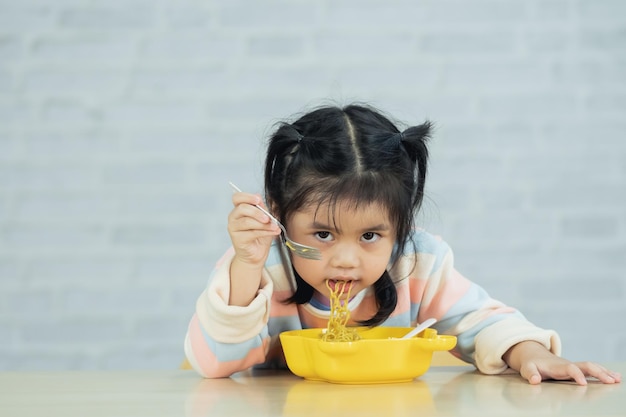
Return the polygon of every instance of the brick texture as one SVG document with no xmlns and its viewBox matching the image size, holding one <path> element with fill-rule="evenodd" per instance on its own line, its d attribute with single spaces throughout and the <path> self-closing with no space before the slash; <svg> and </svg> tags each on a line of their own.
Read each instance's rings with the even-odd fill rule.
<svg viewBox="0 0 626 417">
<path fill-rule="evenodd" d="M 624 361 L 626 300 L 626 59 L 626 3 L 621 0 L 464 1 L 460 0 L 321 1 L 172 0 L 82 1 L 0 0 L 0 369 L 70 369 L 177 368 L 182 358 L 182 340 L 196 300 L 214 263 L 227 247 L 226 218 L 230 205 L 229 179 L 245 190 L 260 190 L 264 140 L 276 122 L 318 104 L 367 101 L 406 123 L 435 122 L 427 200 L 419 220 L 424 227 L 442 235 L 454 248 L 458 268 L 498 298 L 521 309 L 535 323 L 561 331 L 565 355 L 573 360 Z"/>
</svg>

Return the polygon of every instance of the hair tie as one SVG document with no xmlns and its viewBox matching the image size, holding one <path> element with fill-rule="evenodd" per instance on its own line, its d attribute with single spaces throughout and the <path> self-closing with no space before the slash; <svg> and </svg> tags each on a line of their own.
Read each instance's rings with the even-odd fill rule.
<svg viewBox="0 0 626 417">
<path fill-rule="evenodd" d="M 303 136 L 299 131 L 294 125 L 287 125 L 293 133 L 293 135 L 295 138 L 297 143 L 300 143 L 303 138 Z"/>
<path fill-rule="evenodd" d="M 392 139 L 390 143 L 393 143 L 393 147 L 394 146 L 398 148 L 402 147 L 403 142 L 405 138 L 404 134 L 403 132 L 399 132 L 394 134 L 393 133 Z"/>
</svg>

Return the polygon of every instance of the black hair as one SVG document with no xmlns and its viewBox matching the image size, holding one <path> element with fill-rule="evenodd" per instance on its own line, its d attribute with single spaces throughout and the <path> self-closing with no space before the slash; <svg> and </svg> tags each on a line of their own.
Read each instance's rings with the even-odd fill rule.
<svg viewBox="0 0 626 417">
<path fill-rule="evenodd" d="M 379 111 L 367 105 L 352 104 L 344 107 L 329 106 L 316 109 L 302 116 L 292 123 L 281 123 L 269 140 L 265 166 L 265 195 L 269 206 L 277 217 L 284 223 L 298 210 L 309 205 L 327 203 L 334 207 L 338 201 L 347 201 L 355 205 L 375 203 L 384 205 L 395 228 L 397 242 L 390 261 L 394 264 L 403 253 L 414 229 L 414 219 L 423 201 L 428 155 L 426 143 L 432 127 L 429 122 L 400 131 L 393 122 Z M 389 272 L 385 272 L 373 285 L 378 311 L 373 317 L 359 323 L 368 326 L 375 326 L 386 320 L 395 309 L 397 302 L 397 291 Z M 296 291 L 286 302 L 302 304 L 310 301 L 314 291 L 294 270 L 297 286 Z"/>
</svg>

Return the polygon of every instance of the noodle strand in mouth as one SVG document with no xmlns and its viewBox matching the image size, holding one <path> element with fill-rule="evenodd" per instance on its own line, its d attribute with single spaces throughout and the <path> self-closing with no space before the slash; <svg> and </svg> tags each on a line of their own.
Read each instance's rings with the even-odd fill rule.
<svg viewBox="0 0 626 417">
<path fill-rule="evenodd" d="M 350 298 L 350 291 L 352 286 L 349 281 L 337 281 L 333 289 L 330 285 L 328 280 L 324 283 L 329 290 L 330 296 L 330 311 L 328 323 L 326 331 L 321 337 L 323 341 L 342 342 L 354 341 L 360 339 L 355 329 L 345 327 L 350 317 L 350 311 L 348 308 L 348 301 Z M 340 297 L 346 287 L 348 284 L 348 290 L 345 299 L 342 304 Z"/>
</svg>

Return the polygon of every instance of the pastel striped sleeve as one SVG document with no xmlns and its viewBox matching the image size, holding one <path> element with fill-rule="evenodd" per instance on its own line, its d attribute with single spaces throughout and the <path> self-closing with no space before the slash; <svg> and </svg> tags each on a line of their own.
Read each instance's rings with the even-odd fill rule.
<svg viewBox="0 0 626 417">
<path fill-rule="evenodd" d="M 430 317 L 438 318 L 438 322 L 435 326 L 440 332 L 457 336 L 457 345 L 452 353 L 466 361 L 475 364 L 481 372 L 493 374 L 504 371 L 507 367 L 501 356 L 515 344 L 524 340 L 532 340 L 538 342 L 560 355 L 560 340 L 554 331 L 541 329 L 528 322 L 519 311 L 490 297 L 484 289 L 466 278 L 454 268 L 454 256 L 449 246 L 439 238 L 422 232 L 417 241 L 419 252 L 417 259 L 422 261 L 421 272 L 414 274 L 413 292 L 410 298 L 418 304 L 418 322 Z"/>
<path fill-rule="evenodd" d="M 233 255 L 231 251 L 220 261 L 210 277 L 208 285 L 197 300 L 195 313 L 188 327 L 184 345 L 186 357 L 193 368 L 204 377 L 225 377 L 264 361 L 269 347 L 268 321 L 273 284 L 269 276 L 264 272 L 260 288 L 254 300 L 246 307 L 228 305 L 230 286 L 229 268 Z"/>
</svg>

